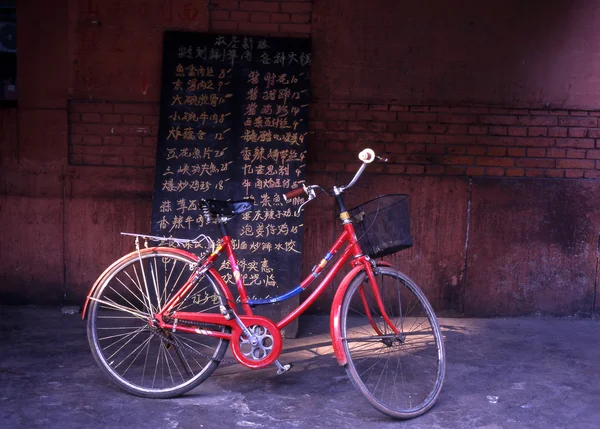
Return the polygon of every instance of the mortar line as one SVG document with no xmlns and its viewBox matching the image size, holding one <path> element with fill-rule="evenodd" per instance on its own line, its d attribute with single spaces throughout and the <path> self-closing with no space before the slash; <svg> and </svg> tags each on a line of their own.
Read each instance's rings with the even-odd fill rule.
<svg viewBox="0 0 600 429">
<path fill-rule="evenodd" d="M 469 176 L 468 202 L 467 209 L 467 221 L 465 239 L 465 247 L 463 269 L 463 283 L 462 300 L 461 305 L 460 312 L 464 314 L 465 309 L 466 289 L 467 291 L 468 279 L 467 275 L 468 273 L 468 259 L 469 241 L 471 222 L 472 195 L 472 187 L 473 181 Z"/>
</svg>

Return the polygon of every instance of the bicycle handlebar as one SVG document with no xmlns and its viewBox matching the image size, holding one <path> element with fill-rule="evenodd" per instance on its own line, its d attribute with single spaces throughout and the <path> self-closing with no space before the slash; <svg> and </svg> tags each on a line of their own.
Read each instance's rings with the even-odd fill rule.
<svg viewBox="0 0 600 429">
<path fill-rule="evenodd" d="M 352 180 L 347 185 L 333 188 L 335 194 L 338 194 L 351 187 L 356 183 L 364 171 L 367 165 L 368 164 L 376 160 L 387 163 L 388 159 L 377 155 L 375 153 L 372 149 L 366 148 L 359 153 L 358 157 L 362 164 Z M 319 188 L 323 190 L 320 186 L 316 185 L 307 186 L 303 184 L 301 188 L 295 189 L 283 194 L 283 198 L 286 203 L 293 198 L 305 195 L 309 195 L 309 200 L 315 197 L 313 188 Z"/>
</svg>

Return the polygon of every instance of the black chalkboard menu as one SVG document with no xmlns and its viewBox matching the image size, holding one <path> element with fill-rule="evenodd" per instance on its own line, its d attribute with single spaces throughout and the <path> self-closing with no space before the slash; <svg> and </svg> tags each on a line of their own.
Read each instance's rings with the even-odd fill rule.
<svg viewBox="0 0 600 429">
<path fill-rule="evenodd" d="M 250 298 L 266 298 L 281 294 L 296 286 L 300 279 L 302 236 L 302 216 L 295 213 L 302 200 L 298 199 L 291 204 L 284 203 L 282 194 L 299 186 L 304 177 L 305 165 L 311 57 L 309 39 L 300 39 L 190 33 L 186 32 L 167 32 L 164 41 L 161 105 L 152 218 L 152 234 L 161 236 L 192 239 L 202 232 L 217 239 L 219 233 L 214 225 L 205 225 L 198 202 L 203 199 L 239 200 L 245 198 L 255 198 L 254 211 L 238 216 L 227 225 Z M 227 258 L 221 257 L 218 268 L 228 283 L 233 286 L 234 281 L 228 270 Z M 203 251 L 195 246 L 187 246 L 193 251 Z"/>
</svg>

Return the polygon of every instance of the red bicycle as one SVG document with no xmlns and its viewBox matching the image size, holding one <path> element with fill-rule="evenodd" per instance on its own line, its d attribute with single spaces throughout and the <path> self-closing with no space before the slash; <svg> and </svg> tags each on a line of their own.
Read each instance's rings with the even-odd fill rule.
<svg viewBox="0 0 600 429">
<path fill-rule="evenodd" d="M 210 253 L 200 257 L 181 249 L 168 247 L 141 247 L 137 238 L 137 249 L 114 263 L 99 277 L 89 293 L 83 312 L 89 311 L 88 338 L 94 358 L 102 370 L 123 389 L 135 395 L 154 398 L 174 397 L 193 389 L 209 377 L 223 359 L 229 344 L 236 361 L 249 368 L 261 368 L 274 364 L 279 375 L 289 370 L 292 364 L 283 365 L 278 360 L 283 345 L 281 330 L 306 310 L 328 286 L 344 264 L 350 261 L 352 268 L 340 284 L 332 303 L 330 326 L 335 358 L 345 369 L 355 387 L 381 412 L 397 418 L 411 418 L 422 414 L 432 407 L 440 393 L 445 373 L 445 356 L 443 340 L 434 311 L 419 287 L 407 276 L 376 257 L 394 252 L 408 244 L 364 243 L 379 218 L 386 216 L 397 222 L 408 213 L 406 196 L 384 196 L 350 211 L 346 207 L 341 194 L 355 184 L 369 163 L 379 158 L 368 148 L 358 154 L 362 164 L 348 185 L 333 188 L 331 193 L 316 185 L 299 188 L 285 194 L 285 199 L 307 196 L 305 204 L 316 197 L 316 189 L 334 197 L 339 208 L 343 231 L 322 260 L 299 285 L 285 294 L 267 299 L 249 299 L 226 226 L 233 217 L 252 209 L 251 201 L 232 202 L 209 200 L 203 202 L 203 213 L 207 221 L 216 222 L 222 235 Z M 253 314 L 252 307 L 280 302 L 302 292 L 320 275 L 328 264 L 333 264 L 323 279 L 304 302 L 278 322 Z M 214 265 L 223 252 L 227 256 L 239 295 L 240 311 L 234 296 Z M 389 226 L 385 226 L 384 235 L 394 235 Z"/>
</svg>

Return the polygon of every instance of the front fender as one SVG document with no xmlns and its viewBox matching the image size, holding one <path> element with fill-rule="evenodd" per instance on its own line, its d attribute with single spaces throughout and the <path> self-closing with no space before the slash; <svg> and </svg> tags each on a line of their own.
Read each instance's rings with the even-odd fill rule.
<svg viewBox="0 0 600 429">
<path fill-rule="evenodd" d="M 334 354 L 339 364 L 343 366 L 347 364 L 347 360 L 344 352 L 342 340 L 341 327 L 340 322 L 342 302 L 346 292 L 351 283 L 357 278 L 361 277 L 360 281 L 362 281 L 367 274 L 365 271 L 364 265 L 358 265 L 347 274 L 342 281 L 335 295 L 332 303 L 330 319 L 330 333 L 331 335 Z M 376 266 L 391 266 L 391 264 L 382 261 L 378 261 Z"/>
</svg>

